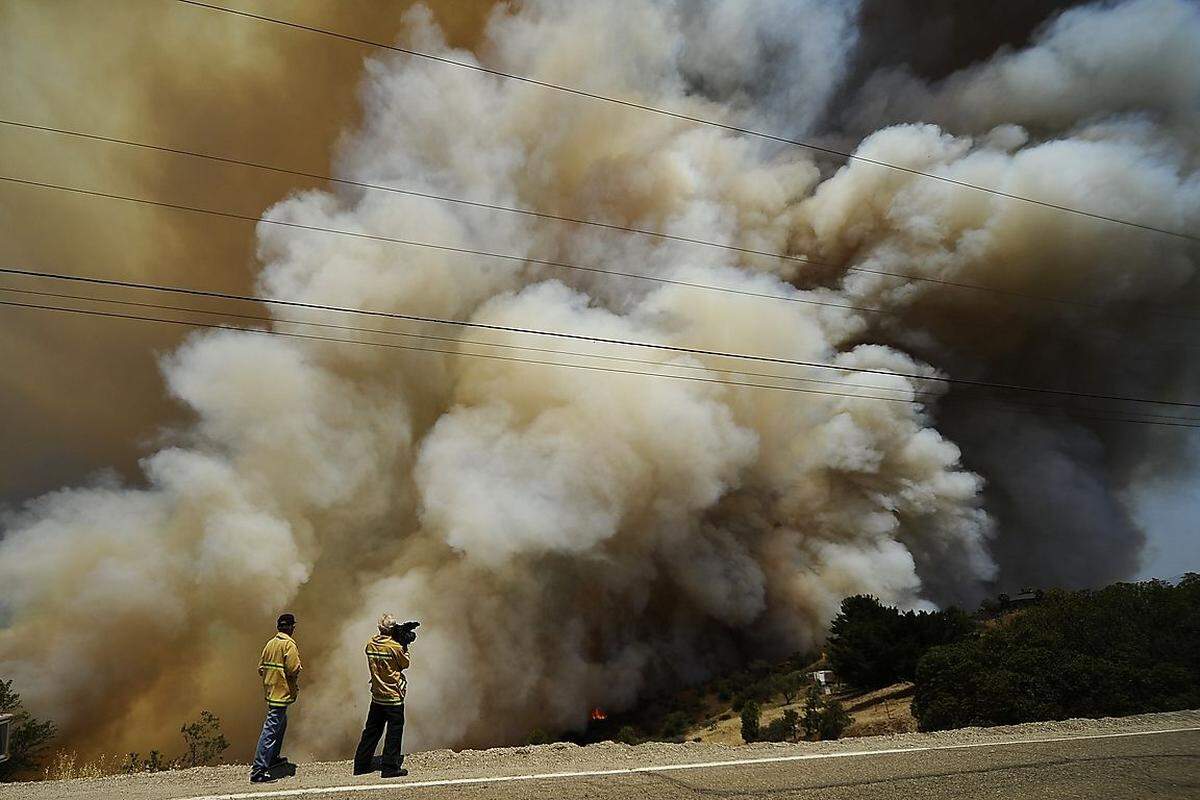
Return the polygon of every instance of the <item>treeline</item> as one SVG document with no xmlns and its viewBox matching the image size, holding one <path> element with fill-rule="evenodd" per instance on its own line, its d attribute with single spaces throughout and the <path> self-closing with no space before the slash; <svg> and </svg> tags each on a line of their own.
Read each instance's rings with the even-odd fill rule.
<svg viewBox="0 0 1200 800">
<path fill-rule="evenodd" d="M 955 608 L 933 612 L 900 612 L 896 608 L 884 605 L 874 597 L 859 595 L 844 599 L 838 615 L 831 625 L 827 651 L 831 667 L 842 681 L 862 691 L 874 690 L 902 681 L 915 680 L 918 660 L 932 647 L 956 642 L 975 633 L 977 625 L 972 617 Z"/>
<path fill-rule="evenodd" d="M 1116 716 L 1200 707 L 1200 575 L 1189 574 L 1174 586 L 1162 582 L 1124 583 L 1093 591 L 1049 591 L 1032 607 L 992 619 L 971 617 L 955 609 L 930 613 L 901 613 L 863 595 L 846 599 L 832 627 L 828 651 L 834 670 L 852 686 L 865 691 L 906 679 L 916 683 L 913 711 L 922 731 L 1082 717 Z"/>
</svg>

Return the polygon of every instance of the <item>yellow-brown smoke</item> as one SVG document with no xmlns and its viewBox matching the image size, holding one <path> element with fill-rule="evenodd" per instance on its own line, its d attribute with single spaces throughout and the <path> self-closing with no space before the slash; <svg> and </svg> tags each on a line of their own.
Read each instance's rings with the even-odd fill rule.
<svg viewBox="0 0 1200 800">
<path fill-rule="evenodd" d="M 318 343 L 226 332 L 191 335 L 160 364 L 167 389 L 189 420 L 141 464 L 144 486 L 111 483 L 45 494 L 7 520 L 1 550 L 0 672 L 75 738 L 145 747 L 205 706 L 229 719 L 239 755 L 246 755 L 259 711 L 253 661 L 279 610 L 295 611 L 307 669 L 293 728 L 299 755 L 335 756 L 352 740 L 366 699 L 360 648 L 382 610 L 423 621 L 410 678 L 411 747 L 515 742 L 533 729 L 582 726 L 590 708 L 622 709 L 668 681 L 697 679 L 753 653 L 780 653 L 815 644 L 842 596 L 865 591 L 907 606 L 977 600 L 999 576 L 1048 575 L 1072 584 L 1131 569 L 1140 539 L 1120 503 L 1139 470 L 1172 450 L 1152 432 L 1103 437 L 1087 421 L 1009 414 L 949 393 L 941 404 L 918 375 L 948 375 L 1182 394 L 1197 386 L 1189 350 L 1151 357 L 1137 341 L 1112 343 L 1117 325 L 1195 291 L 1195 245 L 1032 206 L 856 161 L 831 173 L 805 152 L 394 54 L 366 61 L 360 124 L 336 150 L 340 176 L 812 257 L 835 270 L 368 191 L 305 189 L 272 207 L 273 218 L 778 295 L 779 300 L 595 276 L 261 224 L 257 236 L 260 295 L 835 364 L 848 371 L 795 375 L 843 382 L 836 394 L 801 394 L 483 359 L 478 341 L 559 349 L 562 362 L 602 364 L 577 353 L 641 357 L 624 349 L 475 331 L 462 334 L 456 356 Z M 1065 14 L 1029 46 L 929 85 L 905 75 L 883 76 L 855 91 L 853 120 L 880 129 L 854 145 L 859 155 L 1175 230 L 1196 230 L 1200 217 L 1195 141 L 1200 15 L 1184 0 L 1138 0 Z M 855 40 L 856 8 L 832 2 L 578 4 L 548 0 L 494 13 L 475 52 L 500 69 L 740 125 L 817 133 L 843 86 Z M 430 10 L 417 6 L 404 17 L 403 41 L 459 59 Z M 1175 89 L 1125 95 L 1118 87 L 1150 57 L 1172 59 Z M 1069 298 L 1084 304 L 1046 314 L 944 282 Z M 885 100 L 907 92 L 945 127 L 899 118 Z M 730 363 L 696 356 L 670 363 L 723 370 Z M 885 316 L 788 300 L 883 308 Z M 845 397 L 884 393 L 922 405 Z M 1029 513 L 1056 507 L 1057 529 Z M 863 269 L 913 275 L 945 283 L 888 278 Z"/>
</svg>

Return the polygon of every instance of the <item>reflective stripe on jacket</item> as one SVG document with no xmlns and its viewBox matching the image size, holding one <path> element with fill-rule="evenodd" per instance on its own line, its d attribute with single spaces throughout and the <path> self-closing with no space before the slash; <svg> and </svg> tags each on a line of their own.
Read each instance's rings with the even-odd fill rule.
<svg viewBox="0 0 1200 800">
<path fill-rule="evenodd" d="M 267 642 L 263 650 L 258 671 L 263 680 L 264 692 L 268 707 L 285 707 L 295 701 L 298 693 L 298 677 L 302 668 L 297 646 L 292 638 L 286 634 L 280 632 Z"/>
<path fill-rule="evenodd" d="M 365 649 L 370 675 L 372 702 L 384 705 L 400 705 L 404 703 L 406 688 L 406 679 L 402 671 L 410 665 L 407 649 L 390 637 L 378 635 L 367 641 Z"/>
</svg>

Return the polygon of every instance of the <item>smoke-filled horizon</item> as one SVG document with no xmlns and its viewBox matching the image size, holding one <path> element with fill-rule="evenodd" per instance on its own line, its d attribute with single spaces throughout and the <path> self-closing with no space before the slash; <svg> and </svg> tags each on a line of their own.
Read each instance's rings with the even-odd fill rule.
<svg viewBox="0 0 1200 800">
<path fill-rule="evenodd" d="M 924 400 L 916 404 L 772 391 L 213 331 L 193 334 L 160 361 L 167 395 L 188 414 L 141 463 L 139 485 L 113 480 L 46 493 L 4 518 L 0 552 L 0 673 L 83 749 L 157 747 L 201 706 L 225 716 L 241 756 L 259 719 L 252 663 L 279 610 L 295 611 L 306 670 L 292 734 L 307 756 L 337 756 L 353 741 L 367 696 L 360 648 L 383 610 L 423 621 L 410 672 L 410 747 L 513 744 L 535 728 L 578 729 L 592 706 L 621 710 L 647 694 L 742 662 L 817 646 L 842 597 L 863 591 L 908 608 L 974 603 L 992 591 L 1021 584 L 1087 586 L 1135 574 L 1145 539 L 1129 509 L 1140 484 L 1190 475 L 1187 432 L 1014 412 L 906 375 L 929 375 L 1191 400 L 1200 386 L 1191 322 L 1165 321 L 1158 311 L 1193 307 L 1199 296 L 1196 243 L 1044 208 L 856 160 L 838 166 L 807 151 L 391 53 L 371 53 L 363 63 L 359 125 L 343 134 L 333 156 L 336 176 L 808 257 L 822 267 L 354 188 L 294 190 L 267 213 L 297 223 L 575 263 L 791 298 L 882 309 L 882 314 L 578 273 L 263 224 L 256 230 L 259 295 L 835 364 L 848 391 Z M 889 26 L 867 4 L 812 0 L 577 3 L 543 0 L 494 9 L 474 51 L 452 49 L 430 10 L 417 5 L 403 17 L 401 41 L 418 49 L 738 126 L 835 142 L 867 158 L 1176 231 L 1200 230 L 1200 8 L 1188 0 L 1135 0 L 1074 7 L 948 65 L 898 63 L 878 55 Z M 579 344 L 474 332 L 463 339 L 581 351 Z M 677 356 L 670 363 L 726 369 L 719 359 Z M 1022 293 L 1068 299 L 1057 306 L 1013 300 Z M 984 285 L 1006 293 L 964 291 L 951 283 Z"/>
</svg>

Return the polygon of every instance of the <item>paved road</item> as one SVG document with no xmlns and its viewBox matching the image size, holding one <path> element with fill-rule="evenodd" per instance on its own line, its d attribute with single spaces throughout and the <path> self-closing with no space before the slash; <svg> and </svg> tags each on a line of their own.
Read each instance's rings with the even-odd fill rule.
<svg viewBox="0 0 1200 800">
<path fill-rule="evenodd" d="M 1126 798 L 1200 798 L 1200 730 L 1170 734 L 864 755 L 670 769 L 500 782 L 459 783 L 437 786 L 426 780 L 404 790 L 398 785 L 364 791 L 359 784 L 351 791 L 313 791 L 300 796 L 317 800 L 420 797 L 435 800 L 564 800 L 575 797 L 599 800 L 693 800 L 697 798 L 819 798 L 823 800 L 896 800 L 902 798 L 989 800 L 1069 800 L 1122 800 Z"/>
<path fill-rule="evenodd" d="M 351 778 L 346 763 L 304 765 L 298 777 L 258 788 L 245 783 L 244 766 L 89 781 L 33 784 L 0 788 L 0 798 L 61 798 L 143 800 L 287 800 L 405 800 L 412 797 L 433 800 L 693 800 L 697 798 L 785 798 L 831 800 L 899 800 L 903 798 L 986 800 L 1123 800 L 1127 798 L 1200 798 L 1200 714 L 1186 712 L 1127 722 L 1086 724 L 1068 732 L 1025 725 L 1008 733 L 910 735 L 804 745 L 727 748 L 688 746 L 529 748 L 455 754 L 439 751 L 414 757 L 414 774 L 403 781 L 381 782 L 377 776 Z"/>
</svg>

